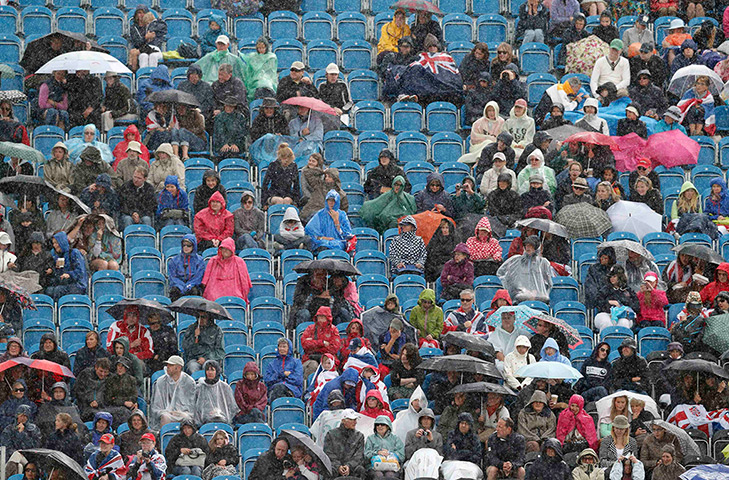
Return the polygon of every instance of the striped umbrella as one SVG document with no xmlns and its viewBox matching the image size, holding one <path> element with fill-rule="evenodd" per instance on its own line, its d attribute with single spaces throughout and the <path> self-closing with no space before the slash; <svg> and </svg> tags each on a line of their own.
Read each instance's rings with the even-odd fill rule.
<svg viewBox="0 0 729 480">
<path fill-rule="evenodd" d="M 411 13 L 422 11 L 437 15 L 442 15 L 442 13 L 438 7 L 434 4 L 426 0 L 399 0 L 393 4 L 392 4 L 390 8 L 396 10 L 401 9 Z"/>
</svg>

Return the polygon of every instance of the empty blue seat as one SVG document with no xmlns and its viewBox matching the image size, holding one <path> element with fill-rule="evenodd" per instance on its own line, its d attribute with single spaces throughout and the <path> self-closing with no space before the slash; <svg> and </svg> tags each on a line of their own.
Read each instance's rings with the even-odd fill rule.
<svg viewBox="0 0 729 480">
<path fill-rule="evenodd" d="M 254 272 L 249 274 L 253 285 L 249 294 L 249 301 L 259 297 L 275 297 L 276 293 L 276 281 L 271 273 Z"/>
<path fill-rule="evenodd" d="M 56 14 L 57 28 L 59 30 L 71 31 L 76 33 L 85 34 L 86 30 L 86 12 L 82 9 L 78 7 L 63 7 L 58 9 Z"/>
<path fill-rule="evenodd" d="M 454 132 L 457 128 L 457 110 L 456 106 L 448 102 L 432 102 L 426 108 L 426 127 L 429 132 Z"/>
<path fill-rule="evenodd" d="M 174 8 L 165 10 L 162 15 L 162 18 L 167 24 L 169 32 L 174 32 L 175 36 L 186 37 L 188 38 L 192 36 L 193 30 L 193 16 L 188 10 Z"/>
<path fill-rule="evenodd" d="M 8 34 L 14 34 L 17 30 L 18 20 L 19 16 L 16 9 L 9 5 L 2 5 L 0 8 L 0 31 L 5 32 Z"/>
<path fill-rule="evenodd" d="M 84 295 L 64 295 L 58 301 L 58 318 L 60 323 L 73 319 L 79 319 L 91 321 L 91 302 L 88 296 Z"/>
<path fill-rule="evenodd" d="M 325 68 L 332 63 L 337 64 L 338 49 L 337 45 L 331 40 L 314 40 L 307 43 L 306 56 L 307 60 L 306 63 L 311 70 L 320 70 Z"/>
<path fill-rule="evenodd" d="M 64 141 L 65 137 L 64 131 L 60 128 L 54 125 L 46 125 L 42 126 L 37 126 L 33 131 L 33 147 L 43 153 L 46 158 L 50 156 L 53 145 L 60 141 Z M 3 38 L 4 36 L 0 35 L 0 61 L 2 61 L 3 51 L 5 44 L 3 44 Z M 18 55 L 20 40 L 15 37 L 18 42 Z"/>
<path fill-rule="evenodd" d="M 400 275 L 395 278 L 393 284 L 393 291 L 402 302 L 410 300 L 417 300 L 421 292 L 427 287 L 424 279 L 422 276 L 414 275 Z"/>
<path fill-rule="evenodd" d="M 344 71 L 363 70 L 367 70 L 371 68 L 372 64 L 372 58 L 373 50 L 371 44 L 365 40 L 357 37 L 339 37 L 346 38 L 341 47 L 341 67 Z"/>
<path fill-rule="evenodd" d="M 534 42 L 530 42 L 522 45 L 519 49 L 519 54 L 521 65 L 521 69 L 523 72 L 528 74 L 540 72 L 547 72 L 551 69 L 550 60 L 551 56 L 549 47 L 545 44 Z"/>
<path fill-rule="evenodd" d="M 431 149 L 430 156 L 436 166 L 460 157 L 464 152 L 464 147 L 462 138 L 457 134 L 453 132 L 437 132 L 431 138 L 430 145 Z"/>
<path fill-rule="evenodd" d="M 368 138 L 373 138 L 373 134 L 369 132 L 376 132 L 374 136 L 382 145 L 382 135 L 387 136 L 383 131 L 386 127 L 386 111 L 384 105 L 377 101 L 361 101 L 356 103 L 350 112 L 354 128 L 358 131 L 368 131 L 368 136 Z M 359 157 L 364 161 L 366 159 Z M 376 153 L 379 154 L 379 149 Z M 359 142 L 363 141 L 358 139 Z"/>
<path fill-rule="evenodd" d="M 456 42 L 471 42 L 473 38 L 473 24 L 471 18 L 464 13 L 451 13 L 444 16 L 442 23 L 443 35 L 445 43 Z M 465 12 L 465 10 L 460 10 L 459 12 Z"/>
<path fill-rule="evenodd" d="M 268 16 L 268 37 L 275 39 L 290 38 L 294 39 L 299 37 L 299 18 L 297 14 L 289 11 L 273 11 Z"/>
<path fill-rule="evenodd" d="M 133 295 L 137 298 L 149 295 L 165 295 L 165 287 L 167 284 L 167 280 L 165 276 L 158 271 L 142 271 L 138 272 L 133 272 L 132 279 Z"/>
<path fill-rule="evenodd" d="M 621 326 L 609 326 L 602 329 L 600 333 L 600 341 L 608 343 L 611 347 L 611 351 L 617 351 L 621 342 L 627 338 L 633 338 L 633 332 L 629 328 Z"/>
<path fill-rule="evenodd" d="M 347 77 L 347 81 L 349 88 L 351 98 L 353 102 L 370 101 L 376 101 L 379 97 L 379 86 L 377 74 L 371 70 L 362 69 L 352 71 Z"/>
<path fill-rule="evenodd" d="M 236 371 L 242 371 L 246 364 L 250 361 L 256 362 L 256 357 L 253 348 L 246 345 L 234 344 L 225 346 L 225 356 L 223 366 L 225 372 L 227 376 Z"/>
<path fill-rule="evenodd" d="M 241 449 L 258 449 L 267 450 L 270 446 L 273 433 L 271 427 L 264 423 L 250 423 L 241 425 L 236 433 L 237 444 L 239 448 L 239 454 L 242 454 Z"/>
<path fill-rule="evenodd" d="M 434 172 L 435 168 L 432 164 L 425 161 L 409 161 L 403 168 L 408 180 L 412 185 L 425 184 L 427 180 L 427 176 Z"/>
<path fill-rule="evenodd" d="M 439 173 L 443 176 L 443 180 L 445 184 L 445 188 L 448 189 L 457 184 L 462 182 L 464 178 L 470 174 L 470 170 L 466 164 L 458 162 L 454 160 L 454 161 L 444 163 L 438 167 Z"/>
<path fill-rule="evenodd" d="M 105 295 L 118 295 L 123 296 L 125 291 L 125 278 L 121 272 L 112 270 L 101 270 L 103 271 L 98 271 L 93 274 L 91 283 L 92 287 L 92 293 L 94 301 Z"/>
<path fill-rule="evenodd" d="M 105 7 L 94 10 L 93 17 L 94 31 L 97 36 L 107 36 L 109 35 L 119 37 L 124 36 L 124 15 L 122 11 L 114 7 Z"/>
<path fill-rule="evenodd" d="M 508 24 L 507 20 L 501 15 L 494 13 L 480 15 L 476 20 L 477 38 L 479 42 L 496 42 L 500 43 L 507 41 Z"/>
<path fill-rule="evenodd" d="M 533 73 L 527 77 L 526 83 L 527 87 L 528 101 L 529 105 L 533 107 L 537 105 L 548 88 L 557 83 L 557 79 L 551 74 L 544 72 Z"/>
<path fill-rule="evenodd" d="M 578 301 L 579 295 L 579 286 L 576 280 L 571 277 L 555 277 L 552 279 L 553 285 L 550 294 L 550 304 L 554 305 L 560 302 L 574 302 Z"/>
<path fill-rule="evenodd" d="M 362 275 L 357 278 L 357 286 L 359 294 L 361 298 L 385 298 L 389 293 L 389 282 L 385 276 L 381 275 Z"/>
<path fill-rule="evenodd" d="M 426 161 L 428 152 L 428 144 L 427 139 L 424 134 L 416 131 L 406 131 L 397 135 L 396 140 L 396 158 L 409 159 L 413 161 L 418 161 L 422 162 Z"/>
<path fill-rule="evenodd" d="M 347 39 L 348 40 L 365 40 L 367 37 L 367 20 L 365 16 L 358 11 L 345 11 L 345 12 L 338 14 L 335 20 L 337 38 L 341 40 Z M 365 67 L 356 67 L 359 68 L 369 68 L 369 66 Z"/>
<path fill-rule="evenodd" d="M 352 134 L 345 130 L 331 130 L 324 135 L 324 157 L 327 163 L 331 163 L 338 159 L 350 159 L 354 157 L 355 140 Z"/>
<path fill-rule="evenodd" d="M 296 398 L 283 397 L 275 400 L 271 403 L 271 418 L 272 428 L 276 429 L 285 424 L 290 423 L 294 423 L 305 424 L 305 404 L 300 399 Z"/>
<path fill-rule="evenodd" d="M 251 302 L 251 313 L 252 325 L 262 322 L 277 322 L 283 324 L 284 322 L 284 306 L 280 299 L 273 297 L 256 297 Z"/>
<path fill-rule="evenodd" d="M 380 275 L 385 276 L 388 274 L 387 263 L 387 258 L 384 253 L 377 250 L 364 250 L 355 254 L 354 261 L 355 266 L 362 274 L 369 275 Z"/>
<path fill-rule="evenodd" d="M 62 348 L 68 350 L 68 347 L 77 344 L 84 345 L 86 336 L 87 333 L 93 330 L 93 326 L 90 321 L 79 319 L 71 319 L 60 324 L 61 343 L 60 344 Z"/>
<path fill-rule="evenodd" d="M 331 163 L 330 168 L 336 168 L 339 173 L 339 178 L 342 183 L 359 183 L 362 181 L 361 176 L 361 170 L 359 164 L 348 160 L 336 160 Z M 338 157 L 341 158 L 354 158 L 354 145 L 352 145 L 351 157 Z M 354 142 L 353 137 L 352 140 Z"/>
<path fill-rule="evenodd" d="M 249 272 L 256 272 L 271 273 L 273 262 L 271 255 L 268 251 L 258 248 L 249 248 L 242 250 L 238 255 L 245 260 Z"/>
<path fill-rule="evenodd" d="M 122 63 L 126 64 L 128 57 L 128 44 L 127 40 L 120 36 L 106 35 L 98 39 L 98 44 L 108 50 L 110 55 L 111 55 Z M 113 150 L 114 146 L 109 146 Z"/>
<path fill-rule="evenodd" d="M 260 322 L 252 326 L 253 347 L 258 352 L 267 346 L 272 345 L 276 345 L 279 339 L 285 337 L 285 333 L 284 326 L 278 322 Z"/>
<path fill-rule="evenodd" d="M 303 12 L 324 11 L 328 10 L 328 0 L 302 0 L 301 5 L 301 9 Z"/>
<path fill-rule="evenodd" d="M 644 327 L 639 330 L 637 335 L 638 341 L 638 348 L 641 356 L 645 357 L 649 354 L 655 351 L 665 351 L 671 339 L 671 334 L 666 328 L 658 327 Z"/>
<path fill-rule="evenodd" d="M 276 56 L 278 60 L 278 67 L 279 71 L 288 70 L 290 69 L 291 64 L 297 61 L 304 62 L 304 48 L 302 43 L 292 38 L 278 40 L 273 43 L 272 51 Z"/>
<path fill-rule="evenodd" d="M 586 325 L 587 315 L 587 311 L 585 305 L 576 301 L 561 301 L 553 304 L 553 313 L 556 318 L 559 318 L 574 326 L 582 325 Z"/>
<path fill-rule="evenodd" d="M 449 42 L 447 45 L 447 51 L 452 57 L 457 65 L 460 65 L 464 58 L 471 52 L 475 45 L 470 41 L 459 41 L 457 42 Z"/>
<path fill-rule="evenodd" d="M 263 36 L 265 27 L 265 21 L 263 16 L 261 13 L 257 13 L 251 16 L 234 17 L 234 33 L 236 38 L 240 40 L 256 40 L 262 36 Z"/>
<path fill-rule="evenodd" d="M 391 107 L 391 113 L 392 119 L 391 124 L 394 131 L 398 133 L 408 131 L 419 131 L 422 129 L 423 121 L 423 109 L 419 104 L 412 102 L 396 102 Z"/>
<path fill-rule="evenodd" d="M 490 303 L 494 296 L 497 290 L 502 289 L 503 287 L 499 278 L 493 274 L 488 276 L 483 276 L 477 277 L 474 281 L 475 304 L 481 305 L 485 302 Z"/>
<path fill-rule="evenodd" d="M 52 33 L 52 14 L 51 10 L 43 6 L 30 6 L 23 9 L 20 14 L 21 26 L 22 31 L 27 33 L 42 36 Z"/>
<path fill-rule="evenodd" d="M 363 10 L 362 0 L 333 0 L 333 8 L 336 13 L 353 11 L 358 12 Z"/>
<path fill-rule="evenodd" d="M 305 13 L 302 17 L 301 23 L 302 27 L 303 37 L 307 42 L 313 40 L 331 40 L 333 37 L 333 19 L 328 13 L 321 11 Z"/>
</svg>

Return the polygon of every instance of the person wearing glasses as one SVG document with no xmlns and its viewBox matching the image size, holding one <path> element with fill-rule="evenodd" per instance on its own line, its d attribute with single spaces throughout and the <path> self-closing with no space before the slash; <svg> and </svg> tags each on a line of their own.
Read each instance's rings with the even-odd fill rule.
<svg viewBox="0 0 729 480">
<path fill-rule="evenodd" d="M 31 417 L 32 419 L 35 415 L 37 407 L 32 401 L 27 398 L 26 393 L 27 387 L 24 379 L 17 379 L 12 385 L 11 392 L 11 396 L 0 405 L 0 429 L 3 429 L 13 423 L 18 406 L 23 405 L 28 405 L 31 409 Z"/>
<path fill-rule="evenodd" d="M 34 463 L 26 463 L 25 467 L 23 472 L 24 474 L 21 480 L 39 480 L 40 476 L 38 466 Z"/>
<path fill-rule="evenodd" d="M 582 365 L 581 370 L 582 378 L 575 384 L 575 391 L 579 393 L 586 401 L 590 402 L 595 401 L 608 395 L 609 382 L 608 381 L 612 366 L 608 359 L 611 349 L 610 345 L 605 342 L 600 342 L 593 350 L 592 354 Z"/>
<path fill-rule="evenodd" d="M 629 188 L 631 194 L 635 189 L 635 184 L 637 179 L 642 176 L 650 179 L 652 184 L 653 188 L 660 190 L 660 180 L 658 175 L 652 168 L 651 160 L 647 158 L 641 158 L 636 165 L 636 170 L 630 173 L 629 178 Z"/>
</svg>

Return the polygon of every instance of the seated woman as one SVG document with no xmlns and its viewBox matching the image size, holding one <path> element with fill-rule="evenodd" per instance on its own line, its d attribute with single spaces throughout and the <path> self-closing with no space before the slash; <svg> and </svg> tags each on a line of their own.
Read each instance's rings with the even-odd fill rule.
<svg viewBox="0 0 729 480">
<path fill-rule="evenodd" d="M 360 211 L 360 215 L 364 223 L 368 226 L 382 233 L 391 228 L 395 228 L 399 218 L 408 215 L 413 215 L 417 212 L 415 198 L 405 191 L 406 181 L 403 176 L 398 175 L 392 181 L 390 189 L 376 198 L 365 202 Z"/>
<path fill-rule="evenodd" d="M 714 117 L 714 99 L 712 94 L 709 89 L 710 81 L 708 77 L 704 76 L 699 76 L 696 80 L 694 87 L 686 91 L 678 104 L 679 108 L 683 105 L 691 105 L 684 113 L 684 123 L 689 124 L 689 136 L 704 135 L 713 135 L 716 129 L 716 125 L 712 120 Z"/>
<path fill-rule="evenodd" d="M 211 258 L 208 262 L 202 282 L 204 289 L 203 297 L 212 301 L 224 296 L 235 296 L 242 299 L 248 304 L 248 294 L 252 286 L 245 260 L 235 255 L 235 244 L 232 238 L 228 237 L 220 242 L 217 255 Z"/>
<path fill-rule="evenodd" d="M 625 112 L 626 118 L 618 120 L 617 133 L 618 136 L 623 136 L 633 132 L 645 140 L 648 136 L 646 124 L 640 120 L 641 113 L 640 108 L 637 104 L 631 104 L 626 107 Z"/>
<path fill-rule="evenodd" d="M 686 213 L 703 213 L 700 196 L 698 191 L 690 181 L 685 181 L 681 187 L 678 199 L 673 204 L 671 211 L 671 219 L 674 226 L 678 223 L 679 218 Z"/>
<path fill-rule="evenodd" d="M 273 402 L 276 398 L 289 397 L 301 398 L 303 391 L 303 368 L 300 360 L 294 357 L 293 345 L 290 340 L 282 337 L 277 341 L 277 348 L 276 359 L 268 364 L 264 373 L 264 381 L 268 389 L 268 397 L 269 403 Z"/>
<path fill-rule="evenodd" d="M 445 186 L 443 176 L 435 171 L 427 175 L 427 187 L 416 194 L 415 200 L 418 213 L 431 210 L 435 210 L 446 216 L 453 217 L 454 211 L 450 196 L 445 191 Z"/>
<path fill-rule="evenodd" d="M 70 162 L 74 164 L 78 164 L 80 159 L 81 154 L 88 146 L 95 147 L 101 155 L 102 160 L 110 165 L 113 163 L 113 156 L 109 146 L 105 143 L 99 141 L 99 132 L 94 124 L 87 124 L 83 130 L 83 136 L 80 138 L 72 138 L 65 142 L 68 149 Z"/>
<path fill-rule="evenodd" d="M 530 236 L 524 242 L 524 253 L 510 258 L 499 267 L 497 274 L 501 280 L 504 287 L 508 290 L 511 297 L 516 302 L 531 300 L 547 301 L 552 287 L 552 273 L 550 263 L 538 253 L 540 242 L 537 236 Z"/>
<path fill-rule="evenodd" d="M 602 439 L 599 450 L 600 466 L 604 468 L 608 468 L 621 457 L 634 457 L 639 454 L 636 440 L 630 436 L 630 424 L 627 417 L 623 415 L 617 415 L 613 420 L 609 435 Z"/>
<path fill-rule="evenodd" d="M 210 480 L 216 476 L 236 475 L 240 457 L 238 450 L 225 430 L 216 430 L 208 444 L 209 450 L 205 459 L 205 466 L 201 477 L 205 480 Z"/>
<path fill-rule="evenodd" d="M 625 416 L 626 418 L 630 418 L 632 416 L 629 409 L 629 399 L 627 395 L 617 396 L 612 398 L 609 415 L 599 419 L 599 436 L 601 439 L 610 435 L 615 417 L 619 415 Z"/>
<path fill-rule="evenodd" d="M 267 387 L 263 381 L 258 367 L 255 362 L 247 362 L 243 370 L 243 378 L 236 383 L 235 394 L 234 398 L 240 411 L 234 418 L 234 424 L 259 423 L 265 423 L 264 413 L 267 405 Z"/>
<path fill-rule="evenodd" d="M 247 93 L 247 98 L 250 103 L 254 98 L 273 97 L 277 89 L 278 79 L 277 69 L 278 67 L 278 60 L 275 54 L 271 50 L 270 44 L 265 36 L 261 36 L 256 42 L 256 51 L 244 55 L 240 55 L 245 65 L 244 72 L 244 81 Z M 258 89 L 262 90 L 257 94 Z"/>
<path fill-rule="evenodd" d="M 165 188 L 159 194 L 156 214 L 159 229 L 171 225 L 187 225 L 189 213 L 189 206 L 187 193 L 180 187 L 177 176 L 173 175 L 168 175 L 165 180 Z"/>
<path fill-rule="evenodd" d="M 218 12 L 210 15 L 208 24 L 208 28 L 202 36 L 201 34 L 200 43 L 201 56 L 204 56 L 209 53 L 216 51 L 216 39 L 221 35 L 229 36 L 229 35 L 226 29 L 226 19 L 225 15 L 220 15 Z"/>
<path fill-rule="evenodd" d="M 195 152 L 204 151 L 208 149 L 205 133 L 205 121 L 202 115 L 197 109 L 191 108 L 183 104 L 176 104 L 176 118 L 179 124 L 179 128 L 172 130 L 172 144 L 174 154 L 179 156 L 183 162 L 189 158 L 188 152 L 191 150 Z"/>
<path fill-rule="evenodd" d="M 388 390 L 388 397 L 392 400 L 403 398 L 409 398 L 419 385 L 423 383 L 424 377 L 423 370 L 417 369 L 417 366 L 422 362 L 417 346 L 411 343 L 406 343 L 400 350 L 398 359 L 392 365 L 390 372 L 392 385 Z"/>
<path fill-rule="evenodd" d="M 214 248 L 218 247 L 223 239 L 234 236 L 234 217 L 232 213 L 226 209 L 226 203 L 224 198 L 219 192 L 215 192 L 210 198 L 208 202 L 208 207 L 203 209 L 195 215 L 193 228 L 198 239 L 199 248 L 203 251 L 209 248 Z"/>
<path fill-rule="evenodd" d="M 474 277 L 478 277 L 484 275 L 494 275 L 501 264 L 502 260 L 502 249 L 497 239 L 492 236 L 491 225 L 488 218 L 484 216 L 477 224 L 474 232 L 474 236 L 469 238 L 466 242 L 470 259 L 474 265 Z"/>
<path fill-rule="evenodd" d="M 474 272 L 474 263 L 469 259 L 470 252 L 469 247 L 463 243 L 459 243 L 452 251 L 453 258 L 447 262 L 442 268 L 442 272 L 440 277 L 442 288 L 441 298 L 449 300 L 458 298 L 463 290 L 473 288 Z"/>
<path fill-rule="evenodd" d="M 483 148 L 497 141 L 497 137 L 502 131 L 505 121 L 500 115 L 499 104 L 495 101 L 491 100 L 483 107 L 483 116 L 479 118 L 473 123 L 471 133 L 471 146 L 469 152 L 458 161 L 468 164 L 478 162 Z"/>
<path fill-rule="evenodd" d="M 278 148 L 276 160 L 270 164 L 262 183 L 261 184 L 261 202 L 263 210 L 267 210 L 269 205 L 285 203 L 288 204 L 297 204 L 300 198 L 299 173 L 293 152 L 286 143 L 281 143 Z"/>
<path fill-rule="evenodd" d="M 646 327 L 666 327 L 664 308 L 668 303 L 665 291 L 658 288 L 658 275 L 654 272 L 647 272 L 644 276 L 644 281 L 640 288 L 640 290 L 637 294 L 640 304 L 640 311 L 637 316 L 636 321 L 638 329 Z"/>
<path fill-rule="evenodd" d="M 595 205 L 605 211 L 611 206 L 621 200 L 620 195 L 614 190 L 609 182 L 604 181 L 599 183 L 596 187 L 594 202 Z"/>
<path fill-rule="evenodd" d="M 123 159 L 127 157 L 128 146 L 130 142 L 137 142 L 142 152 L 139 157 L 149 164 L 150 158 L 149 150 L 147 148 L 142 142 L 140 133 L 136 125 L 132 124 L 125 129 L 123 135 L 123 140 L 116 145 L 113 152 L 114 161 L 113 166 L 115 170 Z"/>
<path fill-rule="evenodd" d="M 635 202 L 639 202 L 647 204 L 652 210 L 661 215 L 664 213 L 664 203 L 660 191 L 653 187 L 651 180 L 647 177 L 641 176 L 636 180 L 634 189 L 630 195 L 629 200 Z"/>
<path fill-rule="evenodd" d="M 399 478 L 398 474 L 402 469 L 402 464 L 405 459 L 404 443 L 399 437 L 393 434 L 392 429 L 392 422 L 390 418 L 384 415 L 380 415 L 375 419 L 374 426 L 375 431 L 372 435 L 368 436 L 365 443 L 364 452 L 365 461 L 369 465 L 370 477 L 374 480 Z M 389 462 L 393 463 L 393 470 L 383 471 L 379 470 L 376 466 L 378 462 Z"/>
<path fill-rule="evenodd" d="M 326 206 L 314 215 L 305 228 L 306 233 L 311 237 L 311 242 L 312 250 L 316 253 L 323 250 L 330 249 L 334 249 L 347 250 L 348 242 L 353 235 L 351 225 L 345 211 L 340 210 L 340 195 L 334 190 L 330 190 L 326 196 Z"/>
<path fill-rule="evenodd" d="M 580 452 L 586 448 L 596 448 L 598 445 L 598 440 L 595 428 L 595 423 L 591 416 L 584 411 L 584 400 L 580 395 L 574 394 L 569 401 L 569 407 L 561 412 L 557 422 L 556 437 L 562 444 L 564 453 L 576 452 Z"/>
<path fill-rule="evenodd" d="M 179 124 L 171 104 L 167 103 L 156 102 L 152 111 L 147 114 L 145 121 L 147 134 L 145 138 L 148 149 L 155 150 L 163 143 L 170 143 L 174 142 L 173 131 L 179 129 Z"/>
<path fill-rule="evenodd" d="M 233 212 L 234 224 L 234 237 L 236 240 L 236 245 L 239 250 L 247 248 L 265 248 L 265 240 L 264 235 L 266 218 L 265 213 L 255 206 L 255 198 L 253 192 L 247 190 L 243 192 L 241 199 L 241 206 Z"/>
<path fill-rule="evenodd" d="M 595 328 L 599 331 L 609 326 L 615 325 L 611 315 L 611 309 L 614 307 L 629 307 L 636 315 L 640 310 L 640 303 L 636 294 L 628 285 L 627 276 L 623 267 L 619 265 L 614 265 L 607 275 L 608 282 L 604 284 L 598 294 L 598 299 L 596 307 L 599 311 L 595 316 Z M 632 320 L 625 318 L 621 318 L 617 321 L 617 325 L 629 328 L 633 326 Z"/>
<path fill-rule="evenodd" d="M 426 261 L 427 253 L 423 239 L 417 235 L 417 223 L 413 217 L 409 215 L 400 220 L 398 225 L 400 230 L 400 234 L 394 237 L 390 246 L 390 251 L 389 258 L 391 267 L 390 272 L 393 277 L 402 274 L 411 274 L 422 275 Z"/>
<path fill-rule="evenodd" d="M 589 98 L 584 101 L 583 108 L 584 114 L 583 118 L 576 122 L 575 126 L 588 131 L 600 133 L 605 135 L 609 135 L 609 128 L 605 119 L 598 117 L 599 104 L 597 99 Z"/>
<path fill-rule="evenodd" d="M 222 370 L 217 361 L 213 360 L 207 360 L 203 366 L 205 374 L 205 381 L 197 383 L 195 393 L 195 398 L 194 402 L 195 406 L 194 417 L 195 423 L 202 425 L 206 423 L 214 422 L 231 423 L 233 419 L 239 410 L 231 388 L 225 381 L 221 381 L 221 374 Z"/>
<path fill-rule="evenodd" d="M 458 243 L 458 236 L 453 223 L 447 219 L 443 219 L 426 247 L 425 279 L 429 282 L 433 282 L 441 276 L 443 266 L 452 258 L 454 249 Z"/>
<path fill-rule="evenodd" d="M 371 200 L 391 190 L 394 179 L 399 176 L 404 179 L 403 187 L 405 191 L 410 192 L 411 187 L 402 168 L 397 165 L 397 161 L 392 152 L 388 149 L 383 149 L 378 156 L 378 165 L 369 171 L 364 186 L 365 191 Z"/>
<path fill-rule="evenodd" d="M 78 222 L 68 235 L 69 239 L 80 240 L 87 247 L 86 256 L 92 271 L 111 270 L 119 270 L 119 263 L 122 258 L 122 242 L 119 233 L 115 231 L 114 221 L 106 215 L 88 215 L 80 218 Z"/>
<path fill-rule="evenodd" d="M 712 220 L 719 220 L 721 230 L 721 224 L 725 217 L 729 217 L 729 194 L 727 194 L 727 189 L 726 182 L 721 178 L 715 178 L 711 180 L 710 185 L 711 190 L 705 201 L 704 212 Z"/>
<path fill-rule="evenodd" d="M 68 294 L 85 294 L 87 290 L 88 275 L 86 269 L 86 262 L 81 252 L 77 249 L 70 247 L 69 241 L 65 232 L 57 232 L 52 239 L 52 249 L 51 253 L 54 261 L 54 267 L 46 288 L 46 294 L 57 300 L 61 297 Z"/>
<path fill-rule="evenodd" d="M 66 70 L 55 70 L 50 79 L 41 85 L 39 90 L 38 105 L 41 110 L 46 125 L 54 125 L 64 130 L 69 126 L 68 101 L 68 94 L 66 90 Z"/>
<path fill-rule="evenodd" d="M 538 148 L 529 154 L 528 160 L 529 165 L 520 172 L 517 178 L 518 191 L 521 195 L 529 190 L 530 178 L 535 175 L 540 175 L 545 181 L 545 187 L 553 196 L 556 191 L 557 185 L 554 170 L 545 165 L 543 153 Z"/>
</svg>

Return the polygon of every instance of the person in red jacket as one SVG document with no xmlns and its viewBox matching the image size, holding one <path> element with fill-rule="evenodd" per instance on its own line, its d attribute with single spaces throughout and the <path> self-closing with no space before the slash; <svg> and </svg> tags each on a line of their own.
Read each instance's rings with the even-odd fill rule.
<svg viewBox="0 0 729 480">
<path fill-rule="evenodd" d="M 307 327 L 304 331 L 301 338 L 301 344 L 304 351 L 302 358 L 304 374 L 304 378 L 306 378 L 315 371 L 318 365 L 318 361 L 324 353 L 328 353 L 336 357 L 340 349 L 341 343 L 338 328 L 331 323 L 333 319 L 330 307 L 322 306 L 317 310 L 314 324 Z"/>
<path fill-rule="evenodd" d="M 356 338 L 360 338 L 359 349 L 363 346 L 371 350 L 373 350 L 369 339 L 364 336 L 364 328 L 361 320 L 357 318 L 353 318 L 349 323 L 346 329 L 347 337 L 342 342 L 342 346 L 339 352 L 339 360 L 342 365 L 346 363 L 351 351 L 352 340 Z"/>
<path fill-rule="evenodd" d="M 129 352 L 135 355 L 141 360 L 146 360 L 150 359 L 154 356 L 153 347 L 153 342 L 150 331 L 144 326 L 139 324 L 140 311 L 136 305 L 132 305 L 125 308 L 124 313 L 123 320 L 118 320 L 110 326 L 107 336 L 107 350 L 113 354 L 113 343 L 117 338 L 124 337 L 128 338 L 129 342 Z"/>
<path fill-rule="evenodd" d="M 250 361 L 244 366 L 243 373 L 243 378 L 236 383 L 235 393 L 234 397 L 240 411 L 234 419 L 234 424 L 258 423 L 265 423 L 265 418 L 264 414 L 267 404 L 267 387 L 263 382 L 258 367 L 255 362 Z"/>
<path fill-rule="evenodd" d="M 371 418 L 376 418 L 381 415 L 385 415 L 392 421 L 394 421 L 394 417 L 387 403 L 383 399 L 380 391 L 376 389 L 372 389 L 367 392 L 366 398 L 361 412 L 362 414 Z"/>
<path fill-rule="evenodd" d="M 226 209 L 226 202 L 221 193 L 216 191 L 208 201 L 208 207 L 203 209 L 195 215 L 194 222 L 194 229 L 198 242 L 198 249 L 202 252 L 206 249 L 220 246 L 221 241 L 226 238 L 234 235 L 234 215 Z"/>
<path fill-rule="evenodd" d="M 235 242 L 229 237 L 222 240 L 218 248 L 218 254 L 209 260 L 202 280 L 204 288 L 203 298 L 214 301 L 223 296 L 234 296 L 242 299 L 248 304 L 248 294 L 251 289 L 252 285 L 245 260 L 235 255 Z"/>
<path fill-rule="evenodd" d="M 714 276 L 714 281 L 706 285 L 701 291 L 701 299 L 704 305 L 712 306 L 712 305 L 717 294 L 723 291 L 729 291 L 729 263 L 723 261 L 716 269 Z"/>
</svg>

